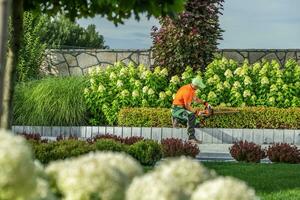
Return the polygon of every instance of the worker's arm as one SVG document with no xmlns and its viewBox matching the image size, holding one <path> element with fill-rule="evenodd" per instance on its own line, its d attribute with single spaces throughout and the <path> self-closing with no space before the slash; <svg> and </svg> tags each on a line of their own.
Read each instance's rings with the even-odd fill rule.
<svg viewBox="0 0 300 200">
<path fill-rule="evenodd" d="M 192 108 L 190 103 L 186 103 L 185 105 L 185 109 L 190 111 L 191 112 L 195 113 L 197 110 L 197 109 Z"/>
<path fill-rule="evenodd" d="M 194 102 L 204 104 L 206 102 L 196 96 L 194 98 Z"/>
</svg>

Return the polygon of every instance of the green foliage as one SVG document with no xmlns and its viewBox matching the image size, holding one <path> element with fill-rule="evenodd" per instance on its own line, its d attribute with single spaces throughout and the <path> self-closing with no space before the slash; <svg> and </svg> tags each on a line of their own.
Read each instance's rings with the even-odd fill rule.
<svg viewBox="0 0 300 200">
<path fill-rule="evenodd" d="M 52 1 L 34 0 L 24 0 L 24 10 L 33 10 L 37 12 L 46 13 L 46 14 L 55 15 L 59 13 L 63 13 L 67 18 L 73 19 L 83 17 L 93 17 L 98 14 L 117 24 L 122 23 L 124 19 L 129 19 L 133 13 L 136 19 L 139 19 L 140 13 L 147 13 L 147 17 L 154 16 L 156 17 L 168 15 L 173 16 L 178 12 L 183 11 L 185 0 L 170 0 L 166 1 L 156 0 L 150 0 L 146 1 L 142 0 L 129 1 L 115 0 L 111 0 L 103 1 L 105 0 L 95 1 L 87 1 L 75 0 L 71 1 L 67 0 Z"/>
<path fill-rule="evenodd" d="M 14 96 L 13 123 L 20 125 L 43 125 L 47 126 L 56 125 L 60 126 L 69 125 L 85 125 L 87 116 L 87 107 L 84 101 L 83 90 L 86 85 L 86 81 L 84 77 L 69 77 L 67 78 L 49 78 L 31 82 L 18 84 L 16 87 Z"/>
<path fill-rule="evenodd" d="M 153 165 L 159 160 L 162 158 L 162 149 L 160 144 L 155 141 L 151 140 L 142 140 L 130 146 L 128 150 L 128 153 L 136 159 L 139 160 L 142 165 Z"/>
<path fill-rule="evenodd" d="M 80 27 L 78 24 L 61 15 L 54 18 L 50 18 L 49 16 L 43 15 L 44 23 L 43 28 L 40 33 L 41 37 L 41 41 L 46 44 L 47 44 L 47 48 L 66 48 L 78 47 L 101 48 L 109 48 L 106 46 L 104 46 L 104 40 L 103 36 L 99 34 L 96 30 L 96 26 L 93 24 L 87 26 L 87 28 Z"/>
<path fill-rule="evenodd" d="M 223 6 L 222 7 L 223 0 L 217 0 L 213 1 L 207 0 L 188 0 L 185 6 L 185 11 L 178 16 L 175 20 L 168 17 L 160 19 L 161 29 L 154 27 L 151 34 L 153 39 L 153 46 L 152 48 L 155 65 L 167 67 L 172 75 L 182 73 L 186 65 L 190 66 L 195 70 L 203 69 L 213 60 L 213 54 L 217 49 L 218 44 L 217 40 L 222 39 L 221 35 L 222 31 L 220 27 L 218 18 Z"/>
<path fill-rule="evenodd" d="M 40 36 L 44 21 L 44 19 L 38 16 L 36 16 L 31 12 L 24 12 L 23 19 L 23 34 L 22 43 L 21 47 L 19 51 L 19 59 L 16 72 L 17 76 L 17 81 L 25 81 L 29 80 L 36 79 L 40 76 L 39 73 L 39 69 L 42 62 L 46 46 L 45 44 L 41 43 Z M 9 45 L 12 45 L 12 39 L 11 27 L 10 29 L 10 38 Z"/>
<path fill-rule="evenodd" d="M 121 152 L 125 152 L 127 151 L 127 147 L 126 145 L 112 139 L 99 139 L 101 140 L 97 140 L 94 144 L 96 150 L 103 151 L 108 151 Z"/>
<path fill-rule="evenodd" d="M 237 113 L 218 115 L 213 116 L 206 120 L 205 127 L 226 128 L 275 128 L 296 129 L 300 129 L 300 108 L 291 108 L 285 109 L 281 108 L 255 107 L 233 108 L 226 108 L 218 107 L 215 109 L 222 110 L 235 110 L 240 111 Z M 130 108 L 132 109 L 126 108 L 128 109 L 121 109 L 118 115 L 118 126 L 127 126 L 164 127 L 171 127 L 171 114 L 170 109 L 152 108 Z"/>
<path fill-rule="evenodd" d="M 125 109 L 121 109 L 118 115 L 118 125 L 123 126 L 135 126 L 154 127 L 170 127 L 172 126 L 171 119 L 171 110 L 166 108 L 123 108 Z"/>
<path fill-rule="evenodd" d="M 224 176 L 232 176 L 245 181 L 249 185 L 253 187 L 258 195 L 262 200 L 282 200 L 286 199 L 293 200 L 300 199 L 300 165 L 282 164 L 273 164 L 265 163 L 261 164 L 253 163 L 222 162 L 202 162 L 206 167 L 214 171 L 218 174 Z"/>
<path fill-rule="evenodd" d="M 265 61 L 251 65 L 246 60 L 240 67 L 236 61 L 223 59 L 215 59 L 207 68 L 204 75 L 204 79 L 207 85 L 207 86 L 204 90 L 200 91 L 201 97 L 214 105 L 229 106 L 261 106 L 259 105 L 275 107 L 300 107 L 300 66 L 293 60 L 288 60 L 282 70 L 276 61 L 269 62 Z"/>
<path fill-rule="evenodd" d="M 126 107 L 167 107 L 171 106 L 172 96 L 174 94 L 179 82 L 172 83 L 171 79 L 170 84 L 167 78 L 168 70 L 157 67 L 153 72 L 141 65 L 137 67 L 132 64 L 126 66 L 121 63 L 116 63 L 113 67 L 109 67 L 104 70 L 100 67 L 90 73 L 90 84 L 85 90 L 84 95 L 89 109 L 92 115 L 92 119 L 89 121 L 94 125 L 103 124 L 107 123 L 111 125 L 116 123 L 117 119 L 117 114 L 120 109 Z"/>
</svg>

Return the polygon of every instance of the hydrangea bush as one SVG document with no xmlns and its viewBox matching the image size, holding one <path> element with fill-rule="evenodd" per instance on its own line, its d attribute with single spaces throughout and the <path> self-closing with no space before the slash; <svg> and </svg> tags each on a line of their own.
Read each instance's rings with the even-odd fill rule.
<svg viewBox="0 0 300 200">
<path fill-rule="evenodd" d="M 216 59 L 208 66 L 204 75 L 204 79 L 208 87 L 200 92 L 200 96 L 215 105 L 230 106 L 260 106 L 285 107 L 300 107 L 300 66 L 293 60 L 287 61 L 283 69 L 280 69 L 280 65 L 275 61 L 269 62 L 265 61 L 251 65 L 250 66 L 246 59 L 241 66 L 235 61 L 223 58 L 221 59 Z"/>
<path fill-rule="evenodd" d="M 90 71 L 90 85 L 85 89 L 84 93 L 87 104 L 92 116 L 90 123 L 96 125 L 106 123 L 111 125 L 116 123 L 117 119 L 117 114 L 120 109 L 124 107 L 170 107 L 174 95 L 179 86 L 185 83 L 190 82 L 194 75 L 193 70 L 189 67 L 182 75 L 182 83 L 179 76 L 175 76 L 168 80 L 168 72 L 166 68 L 157 67 L 152 71 L 142 65 L 136 66 L 131 63 L 127 66 L 120 62 L 116 62 L 114 66 L 109 66 L 105 69 L 99 67 Z"/>
<path fill-rule="evenodd" d="M 196 72 L 190 67 L 186 67 L 183 73 L 169 78 L 167 68 L 156 67 L 152 72 L 143 65 L 135 66 L 131 63 L 127 66 L 119 61 L 113 66 L 107 67 L 106 69 L 99 67 L 91 71 L 90 76 L 90 82 L 84 93 L 85 99 L 91 114 L 90 122 L 92 125 L 107 124 L 115 124 L 117 120 L 117 114 L 120 109 L 126 107 L 170 107 L 176 92 L 181 86 L 190 83 L 193 77 L 197 75 L 202 76 L 207 86 L 205 89 L 197 91 L 198 96 L 215 106 L 217 105 L 230 107 L 245 106 L 261 106 L 284 107 L 300 107 L 300 67 L 294 60 L 289 60 L 281 70 L 277 61 L 257 63 L 250 65 L 247 60 L 241 65 L 234 61 L 221 58 L 215 60 L 209 64 L 203 75 L 200 71 Z"/>
<path fill-rule="evenodd" d="M 29 147 L 21 136 L 13 136 L 12 132 L 0 129 L 0 199 L 4 199 L 11 200 L 15 199 L 18 200 L 26 200 L 32 198 L 33 194 L 35 191 L 37 183 L 37 174 L 35 169 L 35 165 L 32 158 L 32 154 Z"/>
<path fill-rule="evenodd" d="M 206 182 L 199 186 L 195 192 L 193 194 L 191 200 L 259 200 L 259 198 L 255 195 L 255 191 L 247 186 L 244 182 L 234 178 L 228 177 L 220 177 L 215 179 Z"/>
<path fill-rule="evenodd" d="M 130 157 L 124 154 L 108 153 L 91 153 L 80 157 L 63 161 L 51 163 L 46 170 L 49 175 L 54 181 L 57 188 L 62 194 L 65 200 L 91 200 L 95 199 L 116 200 L 122 200 L 125 194 L 125 190 L 130 183 L 134 176 L 141 175 L 143 171 L 140 165 Z"/>
<path fill-rule="evenodd" d="M 231 178 L 221 178 L 215 179 L 217 174 L 207 169 L 198 162 L 190 158 L 182 157 L 164 160 L 150 172 L 143 174 L 143 169 L 138 162 L 128 155 L 122 153 L 102 152 L 95 152 L 74 158 L 52 162 L 45 168 L 37 161 L 33 161 L 30 150 L 24 139 L 18 136 L 14 136 L 13 133 L 1 130 L 0 135 L 0 199 L 11 200 L 119 200 L 179 200 L 210 199 L 208 200 L 229 199 L 234 200 L 238 199 L 253 200 L 257 199 L 253 190 L 247 186 L 244 182 Z"/>
</svg>

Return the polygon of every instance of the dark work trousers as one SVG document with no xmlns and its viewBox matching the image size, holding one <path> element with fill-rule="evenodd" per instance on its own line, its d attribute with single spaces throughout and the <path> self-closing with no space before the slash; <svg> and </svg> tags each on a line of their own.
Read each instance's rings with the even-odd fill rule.
<svg viewBox="0 0 300 200">
<path fill-rule="evenodd" d="M 172 116 L 174 120 L 176 120 L 182 124 L 186 124 L 187 126 L 187 133 L 189 137 L 189 139 L 194 139 L 195 137 L 195 127 L 200 123 L 198 119 L 196 117 L 195 113 L 192 112 L 185 109 L 185 108 L 178 106 L 173 106 L 172 109 Z"/>
</svg>

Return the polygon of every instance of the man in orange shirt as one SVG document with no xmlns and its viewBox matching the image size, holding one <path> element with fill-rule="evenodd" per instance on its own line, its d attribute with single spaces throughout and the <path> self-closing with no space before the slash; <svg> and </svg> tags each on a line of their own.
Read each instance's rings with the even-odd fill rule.
<svg viewBox="0 0 300 200">
<path fill-rule="evenodd" d="M 189 137 L 189 141 L 196 143 L 200 143 L 200 142 L 195 136 L 195 127 L 198 127 L 201 123 L 196 119 L 196 115 L 200 114 L 198 109 L 191 108 L 191 104 L 194 100 L 194 102 L 201 103 L 207 106 L 209 104 L 208 103 L 200 99 L 196 96 L 196 90 L 199 88 L 205 88 L 205 85 L 202 80 L 201 77 L 197 76 L 197 77 L 193 79 L 191 84 L 188 84 L 181 87 L 177 92 L 175 97 L 173 101 L 172 112 L 173 121 L 174 120 L 178 121 L 177 120 L 182 123 L 187 123 L 187 132 Z"/>
</svg>

